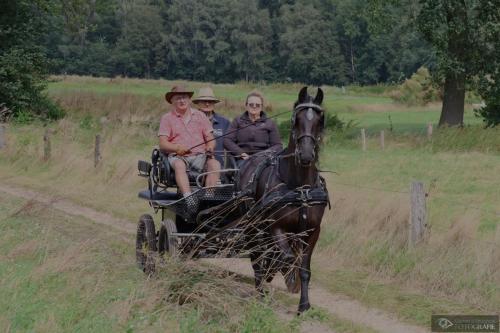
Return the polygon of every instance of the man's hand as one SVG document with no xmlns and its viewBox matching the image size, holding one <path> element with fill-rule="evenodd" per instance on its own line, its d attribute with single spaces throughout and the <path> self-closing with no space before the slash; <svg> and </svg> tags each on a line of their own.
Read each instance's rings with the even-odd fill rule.
<svg viewBox="0 0 500 333">
<path fill-rule="evenodd" d="M 241 155 L 240 153 L 240 158 L 244 160 L 248 159 L 249 157 L 250 156 L 246 153 L 242 153 Z"/>
<path fill-rule="evenodd" d="M 214 148 L 212 147 L 207 147 L 206 150 L 206 154 L 207 158 L 214 158 Z"/>
<path fill-rule="evenodd" d="M 183 156 L 190 153 L 190 150 L 184 146 L 179 144 L 178 144 L 175 151 L 176 155 L 181 156 Z"/>
</svg>

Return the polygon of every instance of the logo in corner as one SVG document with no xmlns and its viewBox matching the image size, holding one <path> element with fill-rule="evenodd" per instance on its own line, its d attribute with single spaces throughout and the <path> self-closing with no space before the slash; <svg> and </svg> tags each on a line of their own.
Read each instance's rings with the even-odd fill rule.
<svg viewBox="0 0 500 333">
<path fill-rule="evenodd" d="M 451 321 L 446 318 L 439 318 L 437 322 L 438 325 L 443 329 L 445 329 L 449 328 L 454 325 L 453 324 Z"/>
</svg>

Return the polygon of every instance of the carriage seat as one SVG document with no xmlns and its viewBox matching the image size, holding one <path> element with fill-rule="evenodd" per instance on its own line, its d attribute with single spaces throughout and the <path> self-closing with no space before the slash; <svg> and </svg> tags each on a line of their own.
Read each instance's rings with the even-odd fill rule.
<svg viewBox="0 0 500 333">
<path fill-rule="evenodd" d="M 163 185 L 170 187 L 177 187 L 174 169 L 170 165 L 168 161 L 168 154 L 163 153 L 158 149 L 154 149 L 152 153 L 152 162 L 154 167 L 155 165 L 157 169 L 156 171 L 159 182 Z M 195 170 L 188 170 L 187 175 L 191 186 L 196 186 L 196 179 L 201 173 Z"/>
<path fill-rule="evenodd" d="M 164 175 L 163 175 L 166 179 L 167 183 L 172 186 L 176 186 L 175 173 L 174 169 L 171 167 L 169 162 L 168 161 L 168 155 L 161 152 L 162 156 L 161 163 L 163 164 L 163 168 L 165 171 Z M 190 185 L 192 186 L 196 186 L 196 180 L 197 178 L 201 173 L 195 170 L 188 170 L 187 173 Z"/>
</svg>

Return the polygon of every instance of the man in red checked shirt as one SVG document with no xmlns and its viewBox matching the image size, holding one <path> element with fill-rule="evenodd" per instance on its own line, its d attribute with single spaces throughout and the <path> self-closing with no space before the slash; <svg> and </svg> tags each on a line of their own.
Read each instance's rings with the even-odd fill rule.
<svg viewBox="0 0 500 333">
<path fill-rule="evenodd" d="M 166 93 L 165 98 L 167 102 L 173 106 L 173 110 L 162 116 L 158 133 L 160 150 L 169 154 L 168 161 L 175 172 L 175 176 L 176 182 L 182 194 L 186 197 L 191 194 L 187 172 L 189 170 L 203 171 L 205 164 L 207 168 L 207 172 L 214 172 L 207 175 L 205 186 L 215 186 L 219 181 L 219 177 L 220 163 L 212 156 L 215 148 L 215 141 L 212 132 L 212 126 L 208 118 L 202 112 L 190 107 L 190 102 L 193 92 L 187 90 L 181 86 L 174 86 L 171 91 Z"/>
</svg>

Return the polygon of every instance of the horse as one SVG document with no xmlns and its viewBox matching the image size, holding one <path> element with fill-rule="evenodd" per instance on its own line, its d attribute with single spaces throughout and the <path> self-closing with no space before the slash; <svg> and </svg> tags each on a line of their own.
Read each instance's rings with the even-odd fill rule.
<svg viewBox="0 0 500 333">
<path fill-rule="evenodd" d="M 258 218 L 264 221 L 273 221 L 263 228 L 273 242 L 267 248 L 274 246 L 277 250 L 270 255 L 265 248 L 253 247 L 250 257 L 254 271 L 256 289 L 263 294 L 263 281 L 270 282 L 278 270 L 284 275 L 289 292 L 300 292 L 300 299 L 298 309 L 299 314 L 310 308 L 308 289 L 311 273 L 310 266 L 312 254 L 320 233 L 320 226 L 326 205 L 329 204 L 328 194 L 324 180 L 320 175 L 317 167 L 321 140 L 325 125 L 325 112 L 321 106 L 323 99 L 323 91 L 319 87 L 314 98 L 308 94 L 307 87 L 303 87 L 298 94 L 298 99 L 295 103 L 291 120 L 291 129 L 287 148 L 278 153 L 264 152 L 254 155 L 241 167 L 237 184 L 240 190 L 247 190 L 255 201 L 254 207 L 267 207 L 267 214 Z M 251 207 L 247 212 L 247 216 L 252 214 Z"/>
</svg>

